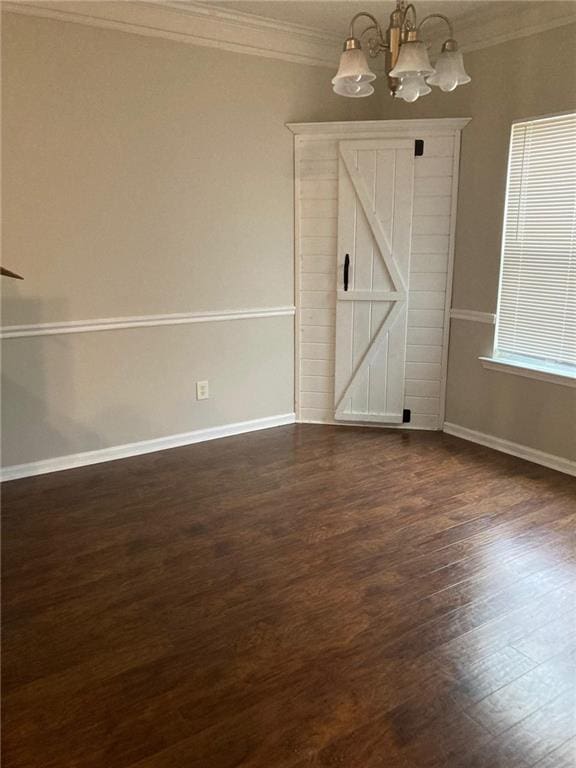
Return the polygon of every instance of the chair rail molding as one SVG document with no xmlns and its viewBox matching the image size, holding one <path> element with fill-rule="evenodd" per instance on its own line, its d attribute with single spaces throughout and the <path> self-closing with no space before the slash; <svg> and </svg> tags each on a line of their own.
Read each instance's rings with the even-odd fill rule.
<svg viewBox="0 0 576 768">
<path fill-rule="evenodd" d="M 284 316 L 295 316 L 295 306 L 281 306 L 277 307 L 254 309 L 244 309 L 198 313 L 179 313 L 94 319 L 23 325 L 6 326 L 0 329 L 0 339 L 9 339 L 34 336 L 56 335 L 116 330 L 143 327 L 229 321 L 265 318 Z"/>
<path fill-rule="evenodd" d="M 197 0 L 188 0 L 187 4 L 160 0 L 123 0 L 119 2 L 99 2 L 92 0 L 70 0 L 51 2 L 40 0 L 2 1 L 2 11 L 37 16 L 153 37 L 160 37 L 185 43 L 310 65 L 334 68 L 338 63 L 345 27 L 338 36 L 320 29 L 248 13 L 211 6 Z M 534 7 L 494 10 L 490 2 L 483 8 L 461 14 L 457 19 L 459 47 L 465 51 L 481 49 L 576 22 L 576 5 L 565 2 L 530 3 Z"/>
<path fill-rule="evenodd" d="M 484 312 L 473 310 L 451 308 L 450 313 L 450 318 L 455 319 L 481 323 L 494 325 L 496 321 L 496 315 L 493 313 Z"/>
</svg>

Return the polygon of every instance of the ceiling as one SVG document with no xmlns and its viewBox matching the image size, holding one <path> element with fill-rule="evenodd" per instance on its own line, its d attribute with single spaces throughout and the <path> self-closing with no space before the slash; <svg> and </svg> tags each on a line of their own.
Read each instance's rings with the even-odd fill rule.
<svg viewBox="0 0 576 768">
<path fill-rule="evenodd" d="M 373 0 L 200 0 L 207 6 L 248 14 L 300 25 L 319 30 L 329 34 L 341 36 L 346 33 L 351 16 L 360 10 L 365 10 L 373 14 L 385 26 L 390 13 L 395 8 L 395 2 L 388 0 L 377 2 Z M 567 16 L 574 13 L 575 3 L 571 0 L 440 0 L 425 0 L 421 2 L 415 1 L 419 19 L 432 12 L 445 14 L 455 22 L 457 31 L 459 18 L 468 25 L 476 20 L 482 21 L 493 16 L 509 18 L 512 23 L 522 23 L 521 18 L 547 5 L 546 14 L 553 17 Z"/>
</svg>

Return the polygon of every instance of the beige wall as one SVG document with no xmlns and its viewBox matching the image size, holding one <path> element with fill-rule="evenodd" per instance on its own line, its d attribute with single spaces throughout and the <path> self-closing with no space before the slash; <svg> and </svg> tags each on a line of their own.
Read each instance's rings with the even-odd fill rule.
<svg viewBox="0 0 576 768">
<path fill-rule="evenodd" d="M 287 413 L 293 411 L 292 360 L 293 327 L 289 317 L 182 325 L 6 340 L 3 346 L 5 463 L 9 465 L 182 433 L 188 431 Z M 195 380 L 210 380 L 211 398 L 205 401 L 195 400 Z"/>
<path fill-rule="evenodd" d="M 26 276 L 24 283 L 2 280 L 4 324 L 30 324 L 97 318 L 293 305 L 293 139 L 284 122 L 367 118 L 375 102 L 352 102 L 332 95 L 327 70 L 61 22 L 6 13 L 3 26 L 3 118 L 4 264 Z M 3 464 L 11 465 L 293 411 L 293 318 L 283 317 L 7 340 L 4 344 L 3 379 Z M 195 399 L 195 380 L 209 379 L 213 398 L 199 403 Z"/>
<path fill-rule="evenodd" d="M 290 305 L 293 301 L 292 137 L 283 126 L 286 121 L 473 116 L 463 135 L 453 307 L 495 312 L 509 127 L 511 120 L 576 108 L 576 27 L 566 27 L 468 54 L 466 63 L 474 82 L 450 95 L 436 91 L 413 106 L 390 100 L 381 82 L 373 99 L 351 101 L 330 94 L 330 71 L 76 25 L 6 14 L 3 29 L 4 264 L 25 274 L 25 283 L 2 281 L 4 324 Z M 13 340 L 4 344 L 4 464 L 8 465 L 292 411 L 292 319 L 282 318 Z M 446 420 L 562 456 L 576 458 L 576 390 L 482 369 L 476 357 L 491 350 L 492 327 L 453 320 Z M 194 400 L 194 380 L 209 378 L 215 398 L 199 403 Z"/>
<path fill-rule="evenodd" d="M 380 118 L 473 116 L 463 133 L 462 140 L 453 297 L 452 307 L 492 313 L 496 311 L 510 122 L 514 120 L 576 109 L 576 24 L 466 54 L 465 61 L 473 82 L 448 95 L 436 90 L 412 106 L 388 99 L 383 104 Z M 446 421 L 567 458 L 576 459 L 576 389 L 483 369 L 477 358 L 492 351 L 493 327 L 453 319 L 451 333 L 448 377 Z"/>
</svg>

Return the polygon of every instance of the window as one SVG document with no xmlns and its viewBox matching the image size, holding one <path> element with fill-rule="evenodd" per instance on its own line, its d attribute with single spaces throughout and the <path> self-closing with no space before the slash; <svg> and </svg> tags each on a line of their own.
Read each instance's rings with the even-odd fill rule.
<svg viewBox="0 0 576 768">
<path fill-rule="evenodd" d="M 562 383 L 576 383 L 576 113 L 516 123 L 512 127 L 509 158 L 499 294 L 493 363 L 501 362 L 509 366 L 573 379 Z"/>
</svg>

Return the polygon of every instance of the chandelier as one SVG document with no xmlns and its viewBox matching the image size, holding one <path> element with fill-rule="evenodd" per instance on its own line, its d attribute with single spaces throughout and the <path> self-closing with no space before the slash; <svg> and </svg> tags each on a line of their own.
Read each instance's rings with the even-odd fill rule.
<svg viewBox="0 0 576 768">
<path fill-rule="evenodd" d="M 415 6 L 411 3 L 406 5 L 405 0 L 397 0 L 396 8 L 390 16 L 390 22 L 385 34 L 374 16 L 366 12 L 357 13 L 351 20 L 349 35 L 345 42 L 338 71 L 332 82 L 334 92 L 342 96 L 355 98 L 369 96 L 375 91 L 371 83 L 377 76 L 371 71 L 360 40 L 370 32 L 367 43 L 370 56 L 375 57 L 382 53 L 386 56 L 386 67 L 390 94 L 407 102 L 415 102 L 418 98 L 431 92 L 430 86 L 436 86 L 446 92 L 452 91 L 459 85 L 468 83 L 471 79 L 465 72 L 462 55 L 454 38 L 452 24 L 446 16 L 438 13 L 428 14 L 418 25 Z M 422 27 L 433 20 L 440 20 L 448 26 L 448 36 L 433 67 L 430 61 L 428 50 L 429 46 L 421 37 Z M 359 35 L 355 35 L 355 26 L 360 18 L 368 19 L 370 23 Z"/>
</svg>

